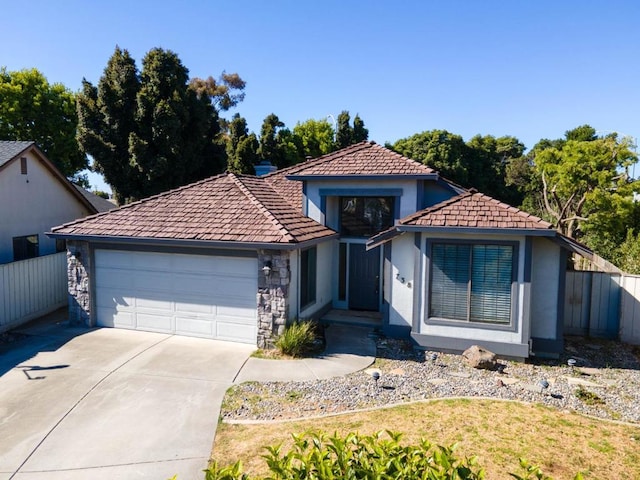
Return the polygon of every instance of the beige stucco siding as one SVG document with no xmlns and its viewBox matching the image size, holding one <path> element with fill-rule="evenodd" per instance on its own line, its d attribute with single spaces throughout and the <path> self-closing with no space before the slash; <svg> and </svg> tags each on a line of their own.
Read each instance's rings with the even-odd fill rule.
<svg viewBox="0 0 640 480">
<path fill-rule="evenodd" d="M 331 303 L 332 295 L 333 262 L 334 248 L 337 250 L 337 242 L 333 240 L 321 243 L 316 246 L 317 250 L 316 281 L 316 301 L 299 312 L 299 318 L 304 319 L 312 316 L 328 304 Z M 297 264 L 299 267 L 299 252 L 295 252 L 298 256 Z M 299 286 L 299 272 L 297 276 Z M 298 297 L 297 301 L 299 301 L 299 292 Z"/>
<path fill-rule="evenodd" d="M 21 167 L 19 159 L 13 161 L 0 171 L 0 263 L 13 262 L 13 237 L 38 234 L 40 255 L 55 253 L 55 241 L 44 234 L 53 227 L 89 215 L 89 211 L 32 153 L 26 153 L 28 174 L 21 174 Z"/>
</svg>

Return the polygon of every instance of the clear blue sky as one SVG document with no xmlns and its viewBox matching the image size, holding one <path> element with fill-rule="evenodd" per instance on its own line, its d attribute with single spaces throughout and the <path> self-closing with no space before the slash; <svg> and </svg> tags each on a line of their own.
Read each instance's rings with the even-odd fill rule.
<svg viewBox="0 0 640 480">
<path fill-rule="evenodd" d="M 222 70 L 239 73 L 247 82 L 246 99 L 236 110 L 247 118 L 250 129 L 258 132 L 263 118 L 273 111 L 290 127 L 309 118 L 321 119 L 345 109 L 362 117 L 373 141 L 384 143 L 430 129 L 445 129 L 469 139 L 475 134 L 516 135 L 529 149 L 541 138 L 559 138 L 569 129 L 588 122 L 598 130 L 617 131 L 635 137 L 640 136 L 640 1 L 543 0 L 391 1 L 362 0 L 220 1 L 66 1 L 32 0 L 28 3 L 0 0 L 4 39 L 0 44 L 0 64 L 11 70 L 36 67 L 52 82 L 60 82 L 77 91 L 83 77 L 96 84 L 116 44 L 129 50 L 138 63 L 149 49 L 158 46 L 175 51 L 193 76 L 218 76 Z"/>
</svg>

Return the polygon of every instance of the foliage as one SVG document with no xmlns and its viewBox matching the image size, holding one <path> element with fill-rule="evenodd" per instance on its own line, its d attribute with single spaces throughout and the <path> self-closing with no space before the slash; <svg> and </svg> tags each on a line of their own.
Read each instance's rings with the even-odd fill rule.
<svg viewBox="0 0 640 480">
<path fill-rule="evenodd" d="M 600 405 L 605 403 L 603 399 L 595 393 L 587 390 L 579 386 L 574 392 L 577 398 L 584 402 L 585 404 L 590 405 Z"/>
<path fill-rule="evenodd" d="M 245 174 L 254 174 L 254 166 L 258 160 L 258 155 L 257 151 L 259 146 L 258 141 L 255 134 L 248 132 L 246 120 L 238 114 L 235 114 L 229 124 L 229 134 L 227 140 L 226 149 L 228 160 L 228 170 L 236 173 Z"/>
<path fill-rule="evenodd" d="M 349 112 L 345 110 L 341 112 L 338 116 L 337 120 L 336 133 L 335 144 L 337 149 L 345 148 L 353 143 L 354 133 L 353 128 L 350 124 L 350 116 Z"/>
<path fill-rule="evenodd" d="M 344 436 L 309 433 L 301 435 L 293 435 L 293 448 L 283 453 L 281 445 L 266 447 L 265 459 L 271 474 L 267 479 L 290 480 L 313 479 L 323 480 L 340 479 L 411 479 L 418 478 L 428 480 L 480 480 L 486 478 L 485 471 L 478 465 L 477 457 L 459 458 L 455 453 L 456 445 L 446 447 L 436 445 L 424 439 L 414 445 L 402 445 L 400 433 L 388 431 L 369 435 L 361 435 L 357 433 L 349 433 Z M 242 472 L 241 462 L 222 467 L 216 461 L 206 472 L 206 480 L 248 480 L 249 476 Z M 538 468 L 521 459 L 520 464 L 524 475 L 509 474 L 518 480 L 552 480 Z M 578 473 L 573 480 L 582 480 L 582 476 Z"/>
<path fill-rule="evenodd" d="M 276 339 L 275 346 L 284 354 L 296 357 L 301 355 L 313 347 L 316 338 L 315 325 L 309 321 L 297 321 L 287 326 L 282 334 Z"/>
<path fill-rule="evenodd" d="M 434 130 L 423 132 L 397 141 L 390 148 L 408 157 L 421 162 L 435 169 L 444 177 L 465 187 L 473 187 L 488 195 L 510 203 L 520 204 L 521 195 L 516 185 L 507 184 L 507 171 L 509 163 L 516 162 L 522 157 L 524 146 L 517 138 L 509 136 L 499 137 L 476 135 L 466 144 L 461 136 L 453 134 L 445 130 Z"/>
<path fill-rule="evenodd" d="M 620 245 L 618 253 L 618 262 L 619 268 L 628 273 L 633 274 L 640 275 L 640 233 L 635 235 L 633 230 L 629 228 L 625 241 Z"/>
<path fill-rule="evenodd" d="M 331 152 L 335 150 L 334 137 L 334 133 L 332 125 L 326 119 L 318 120 L 310 119 L 301 123 L 297 123 L 293 129 L 293 133 L 299 140 L 303 149 L 304 157 L 308 156 L 317 157 Z"/>
<path fill-rule="evenodd" d="M 78 120 L 76 112 L 76 95 L 60 83 L 50 84 L 44 75 L 36 69 L 27 69 L 19 71 L 9 71 L 5 68 L 0 68 L 0 139 L 11 140 L 35 141 L 38 146 L 65 176 L 71 177 L 87 167 L 87 159 L 80 149 L 75 137 Z"/>
<path fill-rule="evenodd" d="M 222 171 L 226 168 L 226 153 L 221 141 L 221 132 L 217 108 L 226 109 L 242 101 L 243 93 L 232 93 L 233 89 L 242 92 L 245 83 L 235 74 L 223 74 L 217 82 L 210 78 L 189 80 L 188 71 L 174 52 L 155 47 L 144 56 L 140 73 L 128 52 L 116 46 L 97 87 L 83 79 L 83 88 L 78 98 L 78 114 L 79 118 L 78 139 L 83 151 L 94 158 L 94 169 L 102 174 L 111 186 L 117 201 L 122 203 L 148 196 L 198 180 Z"/>
<path fill-rule="evenodd" d="M 364 122 L 358 114 L 354 117 L 353 136 L 352 143 L 357 143 L 368 140 L 368 130 L 365 126 Z"/>
</svg>

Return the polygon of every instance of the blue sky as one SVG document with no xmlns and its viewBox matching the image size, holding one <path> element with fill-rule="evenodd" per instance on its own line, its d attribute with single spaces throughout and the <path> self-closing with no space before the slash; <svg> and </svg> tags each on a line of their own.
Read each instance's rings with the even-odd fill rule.
<svg viewBox="0 0 640 480">
<path fill-rule="evenodd" d="M 263 118 L 273 111 L 291 128 L 298 121 L 338 114 L 345 109 L 363 118 L 373 140 L 384 144 L 429 129 L 445 129 L 469 139 L 475 134 L 516 135 L 529 149 L 541 138 L 559 138 L 568 129 L 587 123 L 601 131 L 616 131 L 635 137 L 640 136 L 640 63 L 640 1 L 541 0 L 365 1 L 354 0 L 292 1 L 115 1 L 105 2 L 32 0 L 28 3 L 0 0 L 0 10 L 5 20 L 4 41 L 0 43 L 0 64 L 11 70 L 36 67 L 52 82 L 60 82 L 77 91 L 83 77 L 96 84 L 116 44 L 129 50 L 138 63 L 149 49 L 158 46 L 175 51 L 193 76 L 218 76 L 222 70 L 239 73 L 247 82 L 245 101 L 235 110 L 247 118 L 250 129 L 258 132 Z"/>
</svg>

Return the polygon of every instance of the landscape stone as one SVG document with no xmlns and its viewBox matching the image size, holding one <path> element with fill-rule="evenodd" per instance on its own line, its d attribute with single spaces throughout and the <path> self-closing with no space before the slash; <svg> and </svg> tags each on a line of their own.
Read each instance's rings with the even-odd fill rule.
<svg viewBox="0 0 640 480">
<path fill-rule="evenodd" d="M 484 348 L 477 345 L 473 345 L 463 352 L 462 356 L 464 357 L 468 365 L 473 368 L 479 369 L 494 370 L 497 366 L 496 355 L 492 352 Z"/>
<path fill-rule="evenodd" d="M 600 384 L 579 378 L 575 377 L 565 376 L 564 378 L 566 379 L 569 385 L 573 386 L 596 387 L 602 387 L 602 385 Z"/>
</svg>

